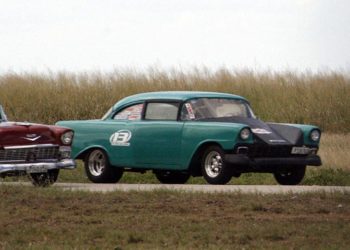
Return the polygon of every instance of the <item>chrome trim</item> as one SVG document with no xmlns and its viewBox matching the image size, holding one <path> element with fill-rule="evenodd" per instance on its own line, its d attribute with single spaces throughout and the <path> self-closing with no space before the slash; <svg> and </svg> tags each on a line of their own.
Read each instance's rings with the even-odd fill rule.
<svg viewBox="0 0 350 250">
<path fill-rule="evenodd" d="M 0 164 L 0 173 L 13 172 L 20 171 L 25 172 L 30 171 L 30 168 L 34 166 L 41 167 L 45 168 L 46 170 L 57 169 L 72 169 L 76 168 L 76 164 L 74 160 L 70 159 L 65 159 L 58 162 L 47 162 L 33 163 L 7 164 Z"/>
<path fill-rule="evenodd" d="M 33 142 L 34 141 L 35 141 L 41 137 L 41 135 L 40 135 L 38 136 L 37 136 L 33 138 L 25 137 L 20 137 L 22 138 Z"/>
<path fill-rule="evenodd" d="M 37 145 L 32 145 L 16 146 L 6 146 L 2 148 L 7 149 L 17 149 L 30 148 L 34 148 L 49 147 L 57 147 L 60 145 L 52 144 L 35 144 Z"/>
<path fill-rule="evenodd" d="M 237 154 L 248 154 L 249 150 L 249 148 L 245 146 L 241 146 L 237 148 Z M 246 152 L 243 153 L 239 151 L 243 150 Z"/>
<path fill-rule="evenodd" d="M 36 161 L 30 162 L 22 160 L 0 160 L 0 164 L 14 164 L 18 165 L 16 164 L 27 163 L 39 163 L 44 161 L 45 162 L 57 162 L 60 160 L 58 159 L 40 159 L 40 162 L 34 162 Z"/>
</svg>

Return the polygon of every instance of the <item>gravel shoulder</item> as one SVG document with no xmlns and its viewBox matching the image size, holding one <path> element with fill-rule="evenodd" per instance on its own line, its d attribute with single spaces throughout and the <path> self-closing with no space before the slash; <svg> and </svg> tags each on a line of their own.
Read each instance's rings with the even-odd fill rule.
<svg viewBox="0 0 350 250">
<path fill-rule="evenodd" d="M 105 184 L 83 183 L 56 183 L 52 186 L 66 190 L 79 191 L 102 192 L 125 191 L 145 191 L 168 190 L 174 191 L 195 192 L 214 193 L 218 192 L 223 193 L 250 193 L 273 194 L 300 193 L 325 192 L 328 193 L 337 192 L 350 193 L 350 186 L 291 186 L 269 185 L 197 185 L 193 184 L 177 185 L 155 184 Z M 28 182 L 2 182 L 3 185 L 23 185 L 27 186 L 32 184 Z"/>
</svg>

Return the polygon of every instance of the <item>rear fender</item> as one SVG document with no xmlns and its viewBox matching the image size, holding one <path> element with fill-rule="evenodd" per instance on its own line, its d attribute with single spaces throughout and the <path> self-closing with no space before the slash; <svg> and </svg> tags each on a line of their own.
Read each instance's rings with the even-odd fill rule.
<svg viewBox="0 0 350 250">
<path fill-rule="evenodd" d="M 92 145 L 88 147 L 75 154 L 73 157 L 73 159 L 77 159 L 84 160 L 84 159 L 88 153 L 95 149 L 99 149 L 103 150 L 107 155 L 109 160 L 110 158 L 110 156 L 106 148 L 100 145 Z"/>
</svg>

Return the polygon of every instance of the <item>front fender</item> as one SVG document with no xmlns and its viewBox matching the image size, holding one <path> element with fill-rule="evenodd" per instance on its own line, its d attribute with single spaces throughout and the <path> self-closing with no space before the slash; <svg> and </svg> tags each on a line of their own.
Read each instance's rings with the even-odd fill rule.
<svg viewBox="0 0 350 250">
<path fill-rule="evenodd" d="M 198 150 L 204 146 L 202 145 L 217 144 L 224 150 L 228 151 L 233 149 L 237 143 L 253 143 L 253 139 L 252 134 L 247 140 L 243 141 L 240 137 L 240 131 L 244 128 L 249 128 L 247 125 L 235 123 L 227 123 L 205 122 L 187 122 L 184 126 L 182 140 L 182 166 L 188 168 L 190 164 L 192 159 Z"/>
<path fill-rule="evenodd" d="M 281 125 L 285 125 L 295 127 L 300 129 L 303 133 L 304 144 L 309 145 L 311 145 L 318 146 L 320 141 L 316 142 L 312 141 L 310 138 L 310 134 L 312 130 L 316 129 L 320 131 L 321 132 L 320 128 L 316 126 L 312 125 L 296 124 L 289 124 L 281 123 Z"/>
</svg>

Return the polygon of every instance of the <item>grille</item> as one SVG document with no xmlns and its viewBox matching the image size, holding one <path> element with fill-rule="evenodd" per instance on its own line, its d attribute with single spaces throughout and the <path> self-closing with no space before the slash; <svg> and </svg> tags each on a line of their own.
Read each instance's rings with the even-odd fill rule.
<svg viewBox="0 0 350 250">
<path fill-rule="evenodd" d="M 291 156 L 291 154 L 292 146 L 287 146 L 281 145 L 277 146 L 263 145 L 255 145 L 251 147 L 249 147 L 249 156 L 256 157 L 287 157 Z"/>
<path fill-rule="evenodd" d="M 259 144 L 249 145 L 244 145 L 246 147 L 248 148 L 248 156 L 251 157 L 277 157 L 275 158 L 282 157 L 289 157 L 294 156 L 292 157 L 296 157 L 299 155 L 292 155 L 291 152 L 293 146 L 287 145 L 278 145 L 270 146 L 272 145 L 263 144 L 257 143 Z M 235 148 L 234 152 L 237 152 L 238 148 L 239 147 L 244 146 L 242 145 L 240 145 Z"/>
<path fill-rule="evenodd" d="M 58 159 L 59 154 L 59 150 L 57 146 L 54 146 L 50 147 L 44 147 L 22 148 L 16 148 L 6 149 L 0 150 L 0 162 L 20 162 L 33 161 L 53 159 Z"/>
</svg>

